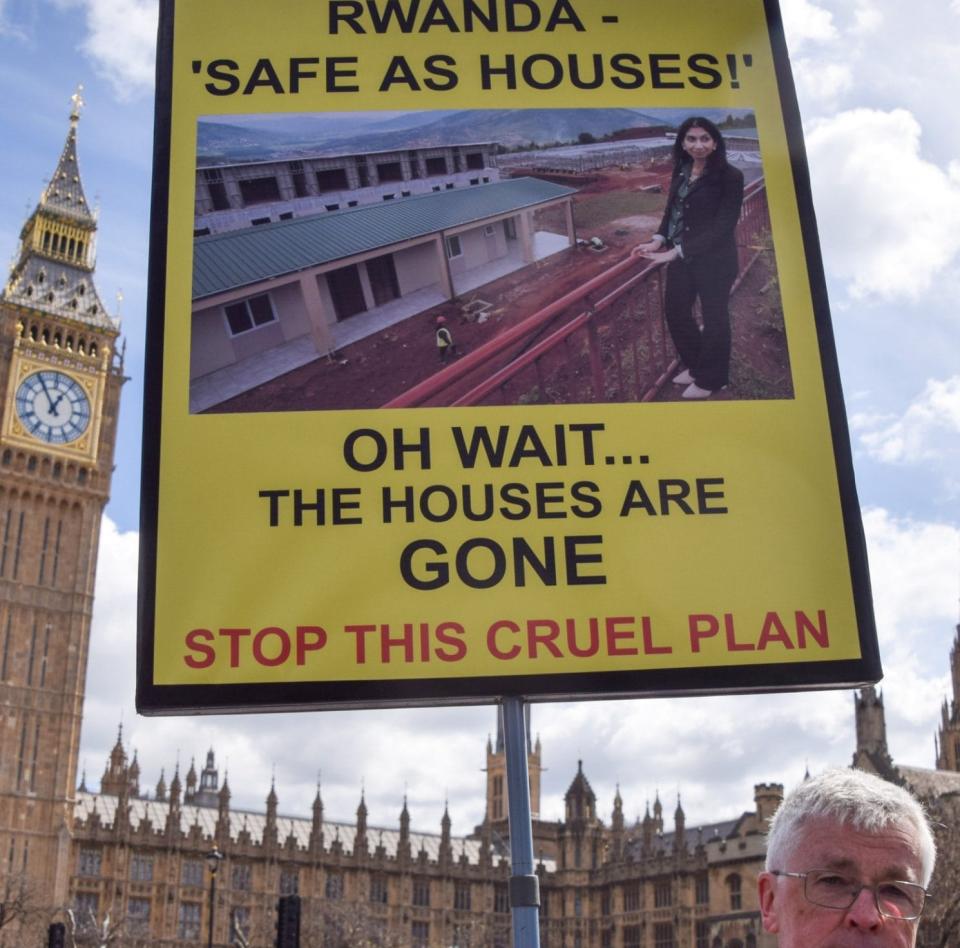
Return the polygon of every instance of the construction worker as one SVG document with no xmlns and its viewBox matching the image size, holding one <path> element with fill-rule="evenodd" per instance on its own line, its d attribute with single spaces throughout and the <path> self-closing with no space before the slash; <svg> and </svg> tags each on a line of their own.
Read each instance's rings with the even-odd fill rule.
<svg viewBox="0 0 960 948">
<path fill-rule="evenodd" d="M 435 335 L 439 358 L 441 362 L 445 362 L 449 356 L 457 356 L 456 347 L 449 329 L 446 325 L 446 319 L 442 314 L 436 318 L 436 328 Z"/>
</svg>

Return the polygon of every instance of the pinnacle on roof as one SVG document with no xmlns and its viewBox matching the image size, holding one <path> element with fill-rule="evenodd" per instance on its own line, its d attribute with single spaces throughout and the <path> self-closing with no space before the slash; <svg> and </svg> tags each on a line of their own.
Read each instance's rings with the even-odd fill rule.
<svg viewBox="0 0 960 948">
<path fill-rule="evenodd" d="M 70 128 L 56 168 L 40 198 L 39 207 L 55 215 L 64 215 L 91 225 L 95 223 L 96 216 L 90 209 L 85 197 L 81 181 L 77 157 L 76 138 L 80 112 L 84 103 L 81 95 L 83 86 L 78 86 L 77 91 L 71 98 Z"/>
<path fill-rule="evenodd" d="M 182 787 L 179 772 L 179 762 L 176 762 L 175 771 L 170 786 L 170 790 L 171 800 L 178 803 Z"/>
<path fill-rule="evenodd" d="M 36 206 L 23 225 L 16 259 L 0 296 L 3 300 L 113 333 L 119 330 L 119 321 L 108 314 L 100 299 L 92 279 L 95 263 L 96 214 L 89 207 L 81 184 L 77 155 L 77 129 L 82 101 L 79 88 L 71 101 L 70 126 L 58 163 Z"/>
<path fill-rule="evenodd" d="M 217 790 L 218 782 L 218 771 L 215 764 L 215 756 L 214 751 L 211 747 L 207 753 L 205 765 L 200 775 L 200 790 L 209 794 L 213 793 Z"/>
<path fill-rule="evenodd" d="M 123 726 L 121 721 L 118 727 L 118 735 L 114 746 L 111 751 L 110 759 L 112 764 L 118 765 L 124 765 L 126 762 L 126 753 L 123 746 L 122 735 Z"/>
</svg>

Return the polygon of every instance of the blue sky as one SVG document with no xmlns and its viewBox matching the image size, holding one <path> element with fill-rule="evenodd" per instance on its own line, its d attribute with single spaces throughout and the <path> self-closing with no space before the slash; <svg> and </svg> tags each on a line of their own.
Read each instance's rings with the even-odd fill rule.
<svg viewBox="0 0 960 948">
<path fill-rule="evenodd" d="M 960 593 L 960 194 L 960 0 L 781 0 L 801 106 L 871 562 L 892 752 L 901 761 L 930 767 L 940 702 L 948 690 L 947 663 Z M 456 831 L 466 832 L 482 818 L 483 746 L 494 719 L 492 708 L 394 711 L 144 720 L 132 710 L 140 435 L 152 129 L 152 63 L 156 8 L 150 0 L 0 0 L 0 133 L 0 253 L 12 260 L 21 226 L 55 165 L 67 131 L 70 95 L 81 81 L 87 105 L 79 129 L 79 156 L 87 197 L 101 208 L 96 285 L 110 307 L 120 290 L 128 382 L 124 390 L 114 490 L 104 523 L 82 751 L 90 783 L 96 785 L 120 718 L 139 755 L 146 784 L 213 745 L 228 768 L 236 806 L 260 806 L 275 771 L 281 811 L 307 813 L 319 770 L 329 815 L 349 819 L 364 785 L 372 823 L 395 824 L 405 787 L 419 828 L 438 826 L 446 796 Z M 852 695 L 832 694 L 561 704 L 535 708 L 533 721 L 545 748 L 544 817 L 561 816 L 563 795 L 580 757 L 606 814 L 618 781 L 631 817 L 658 791 L 666 802 L 681 792 L 689 823 L 729 816 L 750 806 L 754 782 L 797 782 L 805 768 L 848 763 L 853 749 Z"/>
</svg>

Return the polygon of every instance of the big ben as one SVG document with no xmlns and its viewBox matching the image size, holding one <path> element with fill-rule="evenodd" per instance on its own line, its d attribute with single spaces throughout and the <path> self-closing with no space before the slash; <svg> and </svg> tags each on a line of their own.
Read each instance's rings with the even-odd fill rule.
<svg viewBox="0 0 960 948">
<path fill-rule="evenodd" d="M 78 92 L 73 98 L 66 140 L 56 168 L 22 229 L 18 253 L 0 299 L 0 714 L 0 887 L 26 890 L 37 907 L 52 911 L 67 905 L 71 855 L 71 829 L 101 514 L 109 495 L 120 390 L 123 381 L 122 360 L 117 350 L 119 323 L 106 312 L 93 282 L 97 219 L 84 194 L 77 159 L 77 132 L 82 102 Z"/>
</svg>

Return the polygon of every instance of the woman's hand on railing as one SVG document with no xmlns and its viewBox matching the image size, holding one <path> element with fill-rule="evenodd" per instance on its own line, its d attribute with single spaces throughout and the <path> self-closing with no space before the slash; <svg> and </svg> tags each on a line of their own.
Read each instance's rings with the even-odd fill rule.
<svg viewBox="0 0 960 948">
<path fill-rule="evenodd" d="M 658 251 L 664 244 L 663 239 L 657 235 L 656 237 L 646 242 L 639 244 L 631 251 L 631 255 L 644 255 Z"/>
<path fill-rule="evenodd" d="M 680 257 L 680 250 L 676 246 L 667 250 L 659 251 L 641 251 L 639 255 L 652 262 L 662 264 L 666 264 Z M 638 246 L 637 251 L 641 250 Z"/>
</svg>

